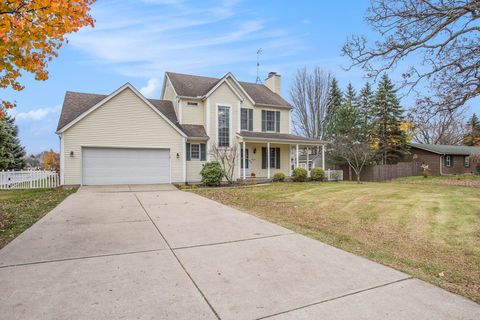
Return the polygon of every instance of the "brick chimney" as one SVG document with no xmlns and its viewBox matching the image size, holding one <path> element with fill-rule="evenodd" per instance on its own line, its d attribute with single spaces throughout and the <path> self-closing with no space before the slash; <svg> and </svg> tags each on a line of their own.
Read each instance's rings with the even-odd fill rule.
<svg viewBox="0 0 480 320">
<path fill-rule="evenodd" d="M 281 95 L 281 76 L 279 75 L 275 72 L 269 72 L 267 79 L 265 81 L 264 85 L 270 89 L 270 90 L 279 95 Z"/>
</svg>

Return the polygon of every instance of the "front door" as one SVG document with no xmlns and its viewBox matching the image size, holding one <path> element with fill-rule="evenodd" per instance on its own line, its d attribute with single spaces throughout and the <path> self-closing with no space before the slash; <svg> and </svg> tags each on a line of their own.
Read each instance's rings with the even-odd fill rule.
<svg viewBox="0 0 480 320">
<path fill-rule="evenodd" d="M 249 154 L 249 150 L 247 147 L 245 150 L 245 171 L 246 177 L 249 177 L 250 175 L 250 171 Z M 243 157 L 244 157 L 243 153 L 243 149 L 241 149 L 241 160 L 240 164 L 241 170 L 241 175 L 243 178 Z"/>
</svg>

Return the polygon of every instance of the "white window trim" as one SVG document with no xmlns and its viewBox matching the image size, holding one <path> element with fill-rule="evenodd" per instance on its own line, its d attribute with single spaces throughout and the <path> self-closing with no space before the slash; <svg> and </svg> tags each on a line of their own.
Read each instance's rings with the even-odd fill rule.
<svg viewBox="0 0 480 320">
<path fill-rule="evenodd" d="M 216 103 L 215 114 L 215 132 L 217 147 L 220 148 L 231 148 L 232 146 L 233 125 L 232 106 L 231 104 L 221 103 Z M 219 107 L 225 107 L 229 108 L 229 115 L 230 113 L 229 122 L 229 146 L 227 147 L 222 147 L 218 146 L 219 137 L 218 134 L 218 113 Z"/>
<path fill-rule="evenodd" d="M 193 161 L 200 161 L 201 157 L 201 148 L 200 143 L 191 143 L 190 146 L 190 160 Z M 193 145 L 197 145 L 198 147 L 198 158 L 195 158 L 193 157 L 192 148 Z"/>
</svg>

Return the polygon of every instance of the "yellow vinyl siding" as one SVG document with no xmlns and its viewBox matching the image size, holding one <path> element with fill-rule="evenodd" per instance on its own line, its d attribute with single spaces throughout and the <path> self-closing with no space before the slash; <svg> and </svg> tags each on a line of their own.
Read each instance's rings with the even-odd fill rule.
<svg viewBox="0 0 480 320">
<path fill-rule="evenodd" d="M 130 89 L 127 88 L 64 132 L 64 184 L 69 185 L 81 184 L 82 169 L 81 165 L 81 146 L 100 147 L 146 148 L 161 148 L 170 149 L 171 177 L 172 182 L 178 182 L 183 181 L 183 151 L 184 145 L 182 136 L 158 114 L 146 104 Z M 73 157 L 69 156 L 73 150 Z M 179 159 L 175 156 L 180 155 Z"/>
<path fill-rule="evenodd" d="M 168 79 L 169 78 L 166 78 L 165 87 L 165 89 L 161 98 L 163 100 L 167 100 L 172 101 L 173 104 L 178 118 L 179 112 L 178 107 L 178 103 L 175 92 L 171 83 Z"/>
<path fill-rule="evenodd" d="M 182 120 L 182 124 L 188 124 L 205 125 L 204 121 L 205 117 L 205 107 L 203 102 L 201 101 L 185 100 L 181 99 L 183 117 Z M 195 102 L 199 105 L 195 106 L 190 106 L 189 107 L 188 102 Z"/>
</svg>

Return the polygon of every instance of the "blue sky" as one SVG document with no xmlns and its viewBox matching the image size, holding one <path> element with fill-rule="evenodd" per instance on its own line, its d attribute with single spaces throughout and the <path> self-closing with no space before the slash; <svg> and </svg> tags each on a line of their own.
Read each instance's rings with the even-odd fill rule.
<svg viewBox="0 0 480 320">
<path fill-rule="evenodd" d="M 49 64 L 50 79 L 43 82 L 34 81 L 28 74 L 22 80 L 26 87 L 22 92 L 5 91 L 3 97 L 17 102 L 17 108 L 12 112 L 16 117 L 21 139 L 28 153 L 36 153 L 46 149 L 59 150 L 58 137 L 54 134 L 64 95 L 66 90 L 95 93 L 110 93 L 126 82 L 130 82 L 149 98 L 159 98 L 164 71 L 170 71 L 220 77 L 231 70 L 239 80 L 255 82 L 256 77 L 256 50 L 262 48 L 260 75 L 263 80 L 269 71 L 279 72 L 283 78 L 283 95 L 288 99 L 288 89 L 296 69 L 302 66 L 313 67 L 317 65 L 333 73 L 344 88 L 349 81 L 359 90 L 365 81 L 361 70 L 343 71 L 341 67 L 347 65 L 348 61 L 340 55 L 340 48 L 350 34 L 359 33 L 374 36 L 362 20 L 369 0 L 329 1 L 254 1 L 229 0 L 219 1 L 146 0 L 120 1 L 99 0 L 93 7 L 92 13 L 97 22 L 95 28 L 86 28 L 77 33 L 68 36 L 69 42 L 60 50 L 59 57 Z M 406 106 L 414 100 L 410 97 L 403 100 Z"/>
</svg>

